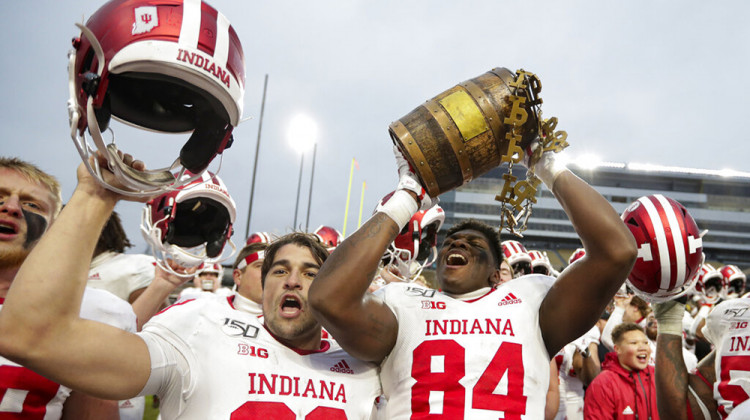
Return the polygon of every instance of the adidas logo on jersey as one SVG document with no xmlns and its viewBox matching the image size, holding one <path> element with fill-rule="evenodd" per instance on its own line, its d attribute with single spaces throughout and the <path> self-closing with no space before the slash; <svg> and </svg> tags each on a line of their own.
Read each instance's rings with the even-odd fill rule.
<svg viewBox="0 0 750 420">
<path fill-rule="evenodd" d="M 520 303 L 523 301 L 522 300 L 518 298 L 512 293 L 508 293 L 499 303 L 498 301 L 498 306 L 501 306 L 515 304 Z"/>
<path fill-rule="evenodd" d="M 622 414 L 625 415 L 632 415 L 635 413 L 629 405 L 623 410 Z"/>
<path fill-rule="evenodd" d="M 100 278 L 99 272 L 89 276 L 88 279 L 89 280 L 99 280 Z"/>
<path fill-rule="evenodd" d="M 342 359 L 339 363 L 330 368 L 331 371 L 341 373 L 354 374 L 354 372 L 349 366 L 346 361 Z"/>
</svg>

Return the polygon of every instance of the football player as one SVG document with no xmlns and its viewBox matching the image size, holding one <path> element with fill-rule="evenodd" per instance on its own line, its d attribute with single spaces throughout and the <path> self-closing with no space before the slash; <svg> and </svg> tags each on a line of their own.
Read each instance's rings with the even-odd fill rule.
<svg viewBox="0 0 750 420">
<path fill-rule="evenodd" d="M 82 320 L 72 308 L 78 307 L 89 259 L 99 233 L 115 204 L 126 196 L 105 188 L 81 165 L 78 170 L 79 183 L 70 201 L 52 228 L 30 255 L 19 273 L 17 286 L 8 297 L 0 317 L 0 353 L 13 360 L 22 361 L 39 373 L 58 380 L 73 388 L 99 397 L 120 399 L 151 394 L 159 395 L 161 413 L 166 418 L 204 419 L 251 418 L 259 413 L 275 417 L 368 419 L 380 390 L 375 365 L 349 357 L 335 342 L 321 339 L 321 326 L 312 315 L 307 300 L 307 292 L 328 254 L 318 240 L 306 234 L 292 234 L 279 239 L 267 249 L 262 269 L 264 324 L 254 315 L 235 308 L 232 299 L 219 296 L 187 301 L 172 306 L 150 320 L 139 334 L 132 334 L 101 324 Z M 117 186 L 119 181 L 106 170 L 106 161 L 98 162 L 108 185 Z M 144 167 L 125 154 L 123 161 L 137 169 Z M 31 313 L 26 309 L 29 305 L 37 308 Z"/>
<path fill-rule="evenodd" d="M 587 255 L 555 278 L 538 275 L 527 276 L 525 281 L 510 281 L 494 289 L 502 256 L 497 230 L 473 220 L 458 224 L 449 229 L 437 258 L 437 280 L 441 292 L 396 281 L 369 295 L 367 289 L 384 251 L 420 207 L 425 210 L 435 204 L 421 186 L 400 151 L 395 149 L 400 174 L 398 190 L 379 206 L 377 213 L 333 252 L 311 287 L 310 302 L 317 317 L 333 337 L 352 355 L 381 365 L 381 379 L 388 402 L 388 416 L 394 420 L 434 415 L 447 418 L 496 419 L 503 413 L 504 418 L 543 418 L 550 372 L 550 356 L 591 328 L 628 274 L 636 256 L 636 248 L 632 237 L 610 204 L 592 188 L 554 160 L 552 153 L 544 153 L 533 169 L 558 199 L 582 239 Z M 495 392 L 501 378 L 507 378 L 502 392 Z"/>
<path fill-rule="evenodd" d="M 58 181 L 35 166 L 19 159 L 0 157 L 0 317 L 5 306 L 5 299 L 23 262 L 58 215 L 61 207 L 60 187 Z M 0 418 L 43 418 L 47 419 L 82 418 L 119 419 L 117 401 L 107 401 L 91 397 L 61 385 L 53 378 L 49 379 L 30 370 L 24 360 L 12 361 L 0 356 Z M 102 321 L 123 329 L 135 330 L 135 316 L 127 303 L 108 292 L 86 288 L 83 301 L 67 308 L 86 318 Z M 21 310 L 28 313 L 33 306 L 19 301 Z M 86 263 L 80 277 L 85 280 L 88 263 Z M 46 279 L 58 282 L 59 277 L 51 276 Z M 35 263 L 44 265 L 48 261 L 39 261 Z M 83 294 L 83 284 L 78 292 Z M 58 259 L 54 255 L 50 261 Z"/>
</svg>

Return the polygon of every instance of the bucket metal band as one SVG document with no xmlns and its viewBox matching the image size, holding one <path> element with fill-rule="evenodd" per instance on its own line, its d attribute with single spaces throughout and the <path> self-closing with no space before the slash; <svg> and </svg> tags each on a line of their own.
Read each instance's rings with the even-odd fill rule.
<svg viewBox="0 0 750 420">
<path fill-rule="evenodd" d="M 465 183 L 473 179 L 473 173 L 470 160 L 468 154 L 464 145 L 464 141 L 459 130 L 443 107 L 433 100 L 429 100 L 424 106 L 442 128 L 458 162 L 460 168 L 463 181 Z"/>
<path fill-rule="evenodd" d="M 395 121 L 389 127 L 398 138 L 401 139 L 403 145 L 406 149 L 407 155 L 411 157 L 413 161 L 414 169 L 417 173 L 421 175 L 422 181 L 428 191 L 437 191 L 438 187 L 436 179 L 430 167 L 427 163 L 423 152 L 406 127 L 401 121 Z"/>
</svg>

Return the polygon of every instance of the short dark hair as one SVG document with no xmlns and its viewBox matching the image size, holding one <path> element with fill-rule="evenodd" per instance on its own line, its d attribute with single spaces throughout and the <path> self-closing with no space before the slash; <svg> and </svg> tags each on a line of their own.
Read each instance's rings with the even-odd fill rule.
<svg viewBox="0 0 750 420">
<path fill-rule="evenodd" d="M 283 236 L 277 239 L 266 248 L 266 253 L 261 270 L 261 282 L 264 287 L 266 277 L 274 261 L 276 252 L 284 246 L 289 244 L 293 244 L 310 249 L 311 253 L 317 262 L 322 265 L 328 257 L 329 253 L 326 248 L 322 245 L 319 239 L 315 235 L 301 232 L 295 232 Z"/>
<path fill-rule="evenodd" d="M 495 262 L 495 267 L 499 268 L 504 257 L 501 248 L 499 232 L 491 226 L 475 219 L 466 219 L 452 226 L 446 233 L 446 238 L 459 231 L 466 230 L 474 230 L 479 232 L 485 236 L 490 246 Z"/>
<path fill-rule="evenodd" d="M 109 251 L 119 253 L 124 253 L 126 248 L 132 247 L 132 243 L 130 242 L 124 229 L 118 213 L 113 211 L 102 230 L 99 237 L 95 250 L 94 255 L 98 255 L 106 251 Z"/>
<path fill-rule="evenodd" d="M 626 322 L 618 325 L 613 329 L 611 334 L 612 340 L 614 344 L 619 344 L 621 341 L 624 334 L 631 331 L 639 331 L 645 334 L 644 329 L 638 325 L 634 323 L 630 322 Z"/>
<path fill-rule="evenodd" d="M 248 244 L 240 250 L 232 266 L 233 269 L 238 269 L 238 266 L 248 255 L 253 254 L 266 249 L 270 245 L 267 243 L 256 242 L 254 243 Z"/>
</svg>

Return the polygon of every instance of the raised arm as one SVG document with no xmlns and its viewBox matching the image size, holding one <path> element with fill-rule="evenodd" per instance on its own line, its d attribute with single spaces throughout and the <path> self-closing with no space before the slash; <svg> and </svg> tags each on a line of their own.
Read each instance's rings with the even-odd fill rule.
<svg viewBox="0 0 750 420">
<path fill-rule="evenodd" d="M 359 229 L 340 244 L 322 266 L 309 291 L 309 301 L 316 317 L 346 351 L 355 357 L 368 361 L 380 362 L 388 355 L 395 344 L 398 326 L 396 317 L 383 301 L 368 292 L 368 288 L 377 271 L 380 260 L 388 245 L 393 241 L 421 204 L 429 207 L 430 198 L 426 196 L 398 151 L 394 148 L 399 164 L 400 181 L 397 191 L 383 199 L 378 207 L 378 212 Z M 422 202 L 418 202 L 417 196 L 423 196 Z"/>
<path fill-rule="evenodd" d="M 99 235 L 119 196 L 99 186 L 81 164 L 78 171 L 79 183 L 72 197 L 58 218 L 26 259 L 14 280 L 0 313 L 0 354 L 57 382 L 100 398 L 123 399 L 134 396 L 143 389 L 150 372 L 150 358 L 146 345 L 139 337 L 118 328 L 80 318 L 79 314 L 91 258 Z M 106 161 L 101 161 L 102 169 L 107 167 Z"/>
<path fill-rule="evenodd" d="M 596 322 L 631 270 L 637 254 L 634 238 L 610 204 L 594 189 L 567 169 L 557 168 L 550 152 L 546 152 L 534 170 L 551 190 L 568 216 L 586 251 L 585 256 L 562 271 L 557 280 L 546 296 L 540 308 L 540 327 L 549 354 L 555 354 L 558 350 L 590 329 Z"/>
<path fill-rule="evenodd" d="M 706 379 L 707 383 L 694 374 L 688 373 L 683 357 L 682 348 L 682 319 L 684 311 L 684 304 L 673 301 L 653 305 L 658 324 L 658 330 L 655 367 L 655 380 L 658 409 L 660 418 L 688 418 L 687 413 L 689 406 L 693 419 L 718 419 L 716 402 L 713 398 L 713 389 L 712 385 L 715 381 L 714 361 L 716 352 L 712 352 L 699 363 L 697 370 Z M 693 393 L 688 389 L 692 387 Z"/>
</svg>

